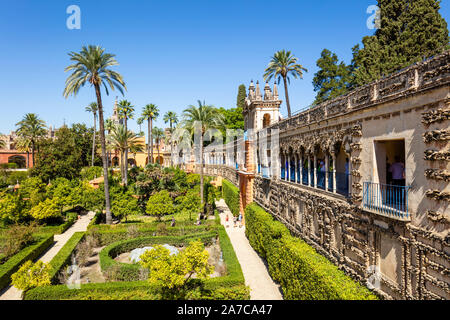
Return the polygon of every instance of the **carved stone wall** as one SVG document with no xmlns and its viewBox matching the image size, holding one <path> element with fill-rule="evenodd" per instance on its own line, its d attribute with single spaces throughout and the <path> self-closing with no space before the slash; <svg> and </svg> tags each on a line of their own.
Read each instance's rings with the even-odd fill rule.
<svg viewBox="0 0 450 320">
<path fill-rule="evenodd" d="M 388 299 L 450 299 L 450 265 L 448 257 L 450 250 L 450 236 L 444 238 L 415 227 L 410 224 L 371 214 L 337 196 L 333 197 L 305 187 L 287 182 L 272 180 L 256 177 L 254 187 L 254 201 L 288 227 L 293 234 L 300 237 L 354 278 L 364 284 L 371 275 L 369 266 L 376 266 L 381 269 L 382 275 L 378 293 Z"/>
</svg>

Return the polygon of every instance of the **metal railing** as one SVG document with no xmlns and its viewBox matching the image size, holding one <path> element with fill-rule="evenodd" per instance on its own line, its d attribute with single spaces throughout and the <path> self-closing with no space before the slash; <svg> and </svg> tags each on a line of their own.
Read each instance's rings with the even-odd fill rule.
<svg viewBox="0 0 450 320">
<path fill-rule="evenodd" d="M 408 219 L 410 218 L 408 210 L 408 197 L 410 186 L 392 185 L 368 182 L 363 182 L 363 207 L 371 210 L 383 215 L 404 219 Z"/>
</svg>

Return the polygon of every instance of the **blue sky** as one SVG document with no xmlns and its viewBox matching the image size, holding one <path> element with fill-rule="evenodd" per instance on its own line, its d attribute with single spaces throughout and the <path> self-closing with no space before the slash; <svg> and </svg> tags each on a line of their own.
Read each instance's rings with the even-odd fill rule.
<svg viewBox="0 0 450 320">
<path fill-rule="evenodd" d="M 149 1 L 139 0 L 117 1 L 112 0 L 78 1 L 54 0 L 50 1 L 0 0 L 0 71 L 0 103 L 1 107 L 0 132 L 9 133 L 26 112 L 35 112 L 50 125 L 58 127 L 65 123 L 84 122 L 91 125 L 91 115 L 84 111 L 84 107 L 95 99 L 94 90 L 87 86 L 77 96 L 64 99 L 62 95 L 67 74 L 63 70 L 70 62 L 67 52 L 80 50 L 82 45 L 97 44 L 115 54 L 120 65 L 114 69 L 123 75 L 128 89 L 124 97 L 133 103 L 139 112 L 145 104 L 156 103 L 163 114 L 169 110 L 181 113 L 184 108 L 200 99 L 219 107 L 235 107 L 238 85 L 244 83 L 247 87 L 251 79 L 262 81 L 264 70 L 274 52 L 281 49 L 290 50 L 309 71 L 302 80 L 293 80 L 289 88 L 292 110 L 297 110 L 309 105 L 315 97 L 311 80 L 317 70 L 315 63 L 324 47 L 331 50 L 347 63 L 351 61 L 351 48 L 365 36 L 374 33 L 365 24 L 370 15 L 366 11 L 368 6 L 376 4 L 376 0 L 266 1 L 235 0 L 221 1 Z M 81 8 L 81 30 L 69 30 L 66 26 L 66 8 L 73 3 Z M 102 96 L 107 116 L 111 115 L 114 99 L 118 92 Z M 450 1 L 442 1 L 441 14 L 450 22 Z M 164 128 L 164 122 L 160 118 L 156 124 Z M 132 121 L 131 128 L 137 130 L 136 121 Z M 283 103 L 282 113 L 287 114 Z"/>
</svg>

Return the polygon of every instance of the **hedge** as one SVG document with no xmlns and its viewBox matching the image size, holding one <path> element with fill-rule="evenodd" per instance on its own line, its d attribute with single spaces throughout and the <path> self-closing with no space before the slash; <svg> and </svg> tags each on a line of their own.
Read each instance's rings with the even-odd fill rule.
<svg viewBox="0 0 450 320">
<path fill-rule="evenodd" d="M 73 252 L 79 243 L 84 238 L 85 232 L 75 232 L 72 236 L 60 250 L 53 258 L 50 262 L 50 265 L 52 269 L 50 275 L 52 283 L 56 283 L 58 279 L 57 278 L 59 271 L 64 267 L 71 263 L 71 257 Z"/>
<path fill-rule="evenodd" d="M 130 236 L 127 228 L 105 228 L 102 226 L 98 228 L 93 228 L 89 229 L 89 232 L 92 232 L 99 236 L 100 244 L 103 246 L 108 245 L 115 242 L 123 240 L 129 240 Z M 183 236 L 195 233 L 206 232 L 214 230 L 215 226 L 211 224 L 203 224 L 205 225 L 195 226 L 191 225 L 181 228 L 179 226 L 173 227 L 167 226 L 165 232 L 166 230 L 167 234 L 163 236 Z M 139 233 L 139 237 L 153 236 L 154 234 L 158 232 L 157 226 L 154 224 L 133 224 L 138 227 L 137 232 Z"/>
<path fill-rule="evenodd" d="M 117 242 L 103 249 L 100 253 L 100 262 L 102 266 L 102 270 L 116 264 L 125 266 L 123 275 L 129 275 L 139 269 L 139 265 L 122 264 L 113 260 L 110 256 L 135 248 L 136 246 L 159 243 L 184 244 L 189 241 L 200 238 L 204 241 L 209 240 L 218 234 L 224 261 L 227 267 L 227 276 L 211 278 L 201 284 L 196 282 L 181 295 L 168 297 L 163 295 L 160 288 L 151 285 L 146 281 L 124 281 L 100 283 L 81 284 L 81 288 L 76 290 L 69 289 L 64 285 L 35 288 L 25 292 L 24 300 L 57 300 L 62 299 L 85 300 L 157 300 L 166 299 L 205 300 L 209 299 L 218 300 L 246 300 L 250 299 L 249 289 L 245 284 L 242 270 L 224 227 L 220 225 L 214 232 L 178 237 L 150 237 Z"/>
<path fill-rule="evenodd" d="M 240 204 L 239 189 L 236 187 L 230 182 L 224 179 L 223 178 L 222 185 L 222 190 L 224 199 L 231 212 L 232 212 L 234 216 L 238 216 L 240 212 Z"/>
<path fill-rule="evenodd" d="M 272 216 L 254 203 L 246 207 L 246 234 L 252 247 L 268 262 L 269 272 L 273 279 L 281 285 L 285 299 L 306 300 L 374 300 L 378 298 L 372 292 L 349 277 L 336 266 L 301 239 L 292 236 L 287 228 L 279 222 L 274 220 Z"/>
<path fill-rule="evenodd" d="M 99 255 L 100 265 L 103 272 L 105 272 L 110 268 L 114 266 L 119 266 L 118 274 L 116 276 L 119 281 L 134 281 L 139 280 L 140 272 L 140 264 L 135 264 L 121 263 L 114 260 L 114 258 L 122 253 L 130 251 L 137 248 L 159 244 L 168 244 L 178 246 L 186 245 L 191 240 L 201 239 L 204 243 L 210 242 L 212 238 L 216 236 L 216 232 L 194 234 L 180 237 L 163 236 L 157 237 L 143 237 L 120 241 L 111 244 L 100 251 Z"/>
<path fill-rule="evenodd" d="M 177 299 L 190 300 L 249 300 L 249 294 L 247 287 L 243 284 L 231 287 L 221 288 L 210 288 L 206 285 L 202 287 L 198 286 L 187 289 L 182 296 L 165 296 L 159 287 L 150 284 L 146 281 L 134 281 L 132 282 L 119 282 L 97 283 L 81 284 L 80 289 L 69 289 L 64 285 L 34 288 L 24 293 L 24 300 L 157 300 L 168 299 L 173 300 Z"/>
<path fill-rule="evenodd" d="M 40 234 L 51 234 L 49 233 L 56 234 L 61 234 L 63 233 L 72 226 L 75 222 L 76 221 L 71 219 L 58 226 L 46 226 L 40 227 L 40 231 L 39 229 L 37 233 Z"/>
<path fill-rule="evenodd" d="M 11 275 L 15 273 L 20 267 L 24 263 L 29 260 L 34 260 L 38 258 L 44 251 L 52 245 L 54 241 L 53 234 L 49 235 L 41 236 L 36 239 L 35 244 L 29 246 L 23 249 L 6 261 L 4 264 L 0 265 L 0 290 L 7 286 L 11 280 Z"/>
</svg>

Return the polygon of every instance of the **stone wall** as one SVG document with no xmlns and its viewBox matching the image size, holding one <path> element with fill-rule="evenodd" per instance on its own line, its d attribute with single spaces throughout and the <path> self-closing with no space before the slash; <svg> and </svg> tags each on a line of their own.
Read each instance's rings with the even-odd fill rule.
<svg viewBox="0 0 450 320">
<path fill-rule="evenodd" d="M 306 155 L 310 159 L 331 156 L 334 162 L 343 153 L 349 158 L 350 188 L 349 198 L 332 191 L 328 191 L 275 177 L 268 179 L 256 174 L 252 189 L 253 200 L 287 226 L 292 233 L 302 238 L 350 275 L 363 283 L 372 278 L 375 270 L 381 277 L 377 292 L 388 299 L 450 299 L 450 189 L 449 185 L 450 173 L 449 119 L 450 115 L 450 51 L 432 59 L 416 64 L 393 75 L 357 89 L 344 96 L 326 102 L 270 126 L 280 130 L 280 158 L 297 161 Z M 365 208 L 363 202 L 363 183 L 381 183 L 377 162 L 386 160 L 376 152 L 377 143 L 401 141 L 406 165 L 405 182 L 409 188 L 407 215 L 400 218 L 381 214 Z M 222 176 L 239 187 L 239 175 L 233 167 L 221 166 L 207 166 L 206 170 L 209 174 Z"/>
</svg>

